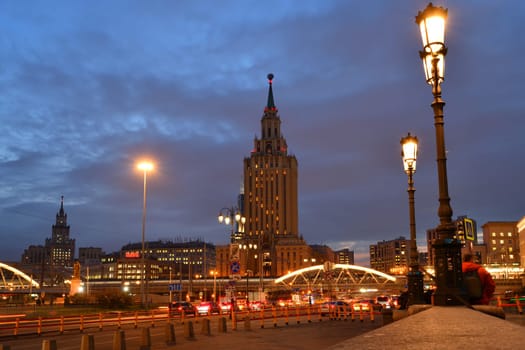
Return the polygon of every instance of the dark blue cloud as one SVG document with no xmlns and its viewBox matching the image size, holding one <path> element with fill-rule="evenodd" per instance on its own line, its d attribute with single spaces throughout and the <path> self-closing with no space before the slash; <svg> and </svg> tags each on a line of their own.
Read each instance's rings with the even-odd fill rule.
<svg viewBox="0 0 525 350">
<path fill-rule="evenodd" d="M 240 188 L 243 158 L 249 155 L 255 135 L 260 135 L 260 122 L 267 95 L 266 73 L 275 72 L 274 93 L 288 147 L 299 159 L 300 203 L 300 232 L 308 242 L 355 249 L 361 263 L 367 263 L 368 243 L 408 235 L 407 180 L 402 170 L 399 140 L 409 131 L 420 138 L 420 156 L 415 177 L 417 228 L 420 244 L 424 243 L 425 229 L 437 226 L 437 188 L 431 88 L 425 83 L 418 53 L 421 39 L 413 16 L 428 4 L 422 1 L 400 2 L 295 1 L 208 1 L 155 2 L 123 1 L 80 3 L 65 1 L 52 4 L 43 1 L 30 4 L 8 1 L 0 5 L 0 115 L 3 130 L 0 140 L 0 192 L 1 234 L 0 260 L 17 260 L 28 244 L 42 244 L 50 234 L 61 195 L 65 195 L 65 206 L 77 246 L 101 246 L 109 252 L 141 238 L 142 176 L 134 170 L 134 162 L 145 154 L 155 159 L 159 170 L 149 176 L 147 238 L 202 237 L 217 244 L 228 242 L 228 229 L 215 223 L 219 208 L 233 205 Z M 481 223 L 494 220 L 519 220 L 525 213 L 520 175 L 525 171 L 521 158 L 524 102 L 521 86 L 525 76 L 522 60 L 525 44 L 516 35 L 524 32 L 525 5 L 515 2 L 441 2 L 435 4 L 449 7 L 447 73 L 443 91 L 450 194 L 455 215 L 467 214 Z"/>
</svg>

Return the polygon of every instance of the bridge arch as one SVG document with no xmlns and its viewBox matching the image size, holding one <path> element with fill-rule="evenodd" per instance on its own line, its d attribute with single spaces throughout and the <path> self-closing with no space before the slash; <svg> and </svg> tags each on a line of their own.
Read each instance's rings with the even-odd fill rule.
<svg viewBox="0 0 525 350">
<path fill-rule="evenodd" d="M 39 283 L 23 272 L 18 269 L 4 263 L 0 262 L 0 289 L 4 290 L 17 289 L 22 289 L 39 288 Z"/>
<path fill-rule="evenodd" d="M 356 265 L 344 264 L 332 264 L 327 263 L 308 267 L 294 271 L 275 280 L 274 283 L 284 285 L 290 288 L 296 285 L 309 285 L 313 286 L 321 283 L 325 284 L 328 283 L 335 286 L 342 285 L 351 285 L 355 287 L 382 286 L 396 283 L 397 279 L 395 277 L 373 269 Z"/>
</svg>

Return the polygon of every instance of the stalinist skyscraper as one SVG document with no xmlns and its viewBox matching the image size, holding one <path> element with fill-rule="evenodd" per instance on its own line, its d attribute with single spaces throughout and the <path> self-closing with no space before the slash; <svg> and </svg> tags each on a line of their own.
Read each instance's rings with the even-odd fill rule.
<svg viewBox="0 0 525 350">
<path fill-rule="evenodd" d="M 254 144 L 249 157 L 244 159 L 244 192 L 242 204 L 243 214 L 246 218 L 246 223 L 243 238 L 241 244 L 246 251 L 243 265 L 255 275 L 259 275 L 261 268 L 266 276 L 277 276 L 302 267 L 302 261 L 310 256 L 310 249 L 299 235 L 298 220 L 298 163 L 295 155 L 289 155 L 287 143 L 281 131 L 281 120 L 277 109 L 275 105 L 272 86 L 273 74 L 268 74 L 269 88 L 267 102 L 261 121 L 261 131 L 260 138 L 255 137 Z"/>
</svg>

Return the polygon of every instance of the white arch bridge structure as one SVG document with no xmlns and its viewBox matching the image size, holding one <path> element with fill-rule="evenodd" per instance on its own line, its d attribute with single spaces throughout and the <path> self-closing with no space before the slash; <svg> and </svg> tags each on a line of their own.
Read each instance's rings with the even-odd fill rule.
<svg viewBox="0 0 525 350">
<path fill-rule="evenodd" d="M 290 289 L 301 288 L 318 288 L 319 286 L 324 289 L 335 290 L 368 289 L 384 289 L 397 288 L 401 284 L 406 282 L 395 277 L 370 268 L 354 265 L 324 263 L 326 264 L 308 267 L 294 271 L 275 280 L 274 283 Z"/>
<path fill-rule="evenodd" d="M 35 291 L 39 289 L 40 287 L 39 283 L 23 272 L 11 266 L 4 263 L 0 262 L 0 293 L 14 293 L 21 292 L 26 293 L 32 290 Z"/>
</svg>

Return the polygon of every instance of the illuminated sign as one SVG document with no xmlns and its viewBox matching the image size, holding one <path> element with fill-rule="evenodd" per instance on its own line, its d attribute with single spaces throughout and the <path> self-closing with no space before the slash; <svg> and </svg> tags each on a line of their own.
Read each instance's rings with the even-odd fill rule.
<svg viewBox="0 0 525 350">
<path fill-rule="evenodd" d="M 133 259 L 138 258 L 140 258 L 140 252 L 138 251 L 127 251 L 129 252 L 125 252 L 125 258 Z"/>
<path fill-rule="evenodd" d="M 465 239 L 468 240 L 474 241 L 475 239 L 474 225 L 473 220 L 466 218 L 464 218 L 464 223 Z"/>
</svg>

